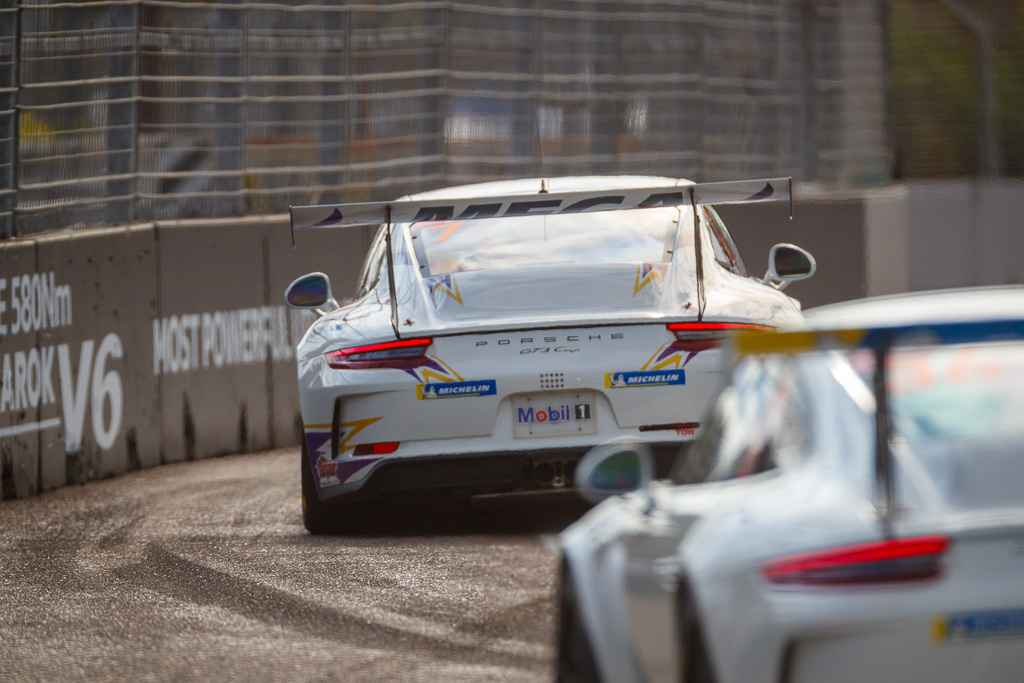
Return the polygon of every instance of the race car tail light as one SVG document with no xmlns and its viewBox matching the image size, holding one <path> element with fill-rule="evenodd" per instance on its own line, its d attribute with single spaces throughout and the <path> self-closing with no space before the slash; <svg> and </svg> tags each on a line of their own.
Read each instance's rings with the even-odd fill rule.
<svg viewBox="0 0 1024 683">
<path fill-rule="evenodd" d="M 328 366 L 337 369 L 403 368 L 416 366 L 425 355 L 426 349 L 433 343 L 431 338 L 422 338 L 418 339 L 405 339 L 377 344 L 347 348 L 331 352 L 327 356 Z"/>
<path fill-rule="evenodd" d="M 362 444 L 356 445 L 352 456 L 361 456 L 389 454 L 395 452 L 399 446 L 401 442 L 377 442 L 379 443 Z"/>
<path fill-rule="evenodd" d="M 771 582 L 778 584 L 822 585 L 843 585 L 910 581 L 934 578 L 941 573 L 943 556 L 949 546 L 949 540 L 941 535 L 915 538 L 883 541 L 843 547 L 798 555 L 771 561 L 764 565 L 763 572 Z"/>
<path fill-rule="evenodd" d="M 714 322 L 710 323 L 696 322 L 687 322 L 683 323 L 671 323 L 667 325 L 667 329 L 675 334 L 676 340 L 672 346 L 677 349 L 688 351 L 703 351 L 720 345 L 725 339 L 730 331 L 743 329 L 762 330 L 773 329 L 767 326 L 745 323 L 736 323 Z"/>
</svg>

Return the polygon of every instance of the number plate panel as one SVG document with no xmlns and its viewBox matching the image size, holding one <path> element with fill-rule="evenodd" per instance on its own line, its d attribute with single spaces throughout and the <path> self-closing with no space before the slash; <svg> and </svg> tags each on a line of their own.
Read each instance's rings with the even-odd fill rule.
<svg viewBox="0 0 1024 683">
<path fill-rule="evenodd" d="M 596 397 L 595 392 L 552 392 L 516 397 L 512 402 L 513 434 L 515 438 L 522 438 L 595 434 L 597 432 Z"/>
</svg>

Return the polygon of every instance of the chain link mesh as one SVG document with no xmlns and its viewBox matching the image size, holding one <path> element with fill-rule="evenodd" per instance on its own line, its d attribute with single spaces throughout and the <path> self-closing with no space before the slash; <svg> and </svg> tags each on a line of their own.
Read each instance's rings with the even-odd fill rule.
<svg viewBox="0 0 1024 683">
<path fill-rule="evenodd" d="M 372 4 L 221 2 L 23 0 L 18 8 L 0 13 L 0 236 L 139 221 L 284 212 L 289 205 L 382 199 L 441 186 L 535 175 L 634 173 L 716 180 L 783 174 L 832 186 L 880 184 L 890 176 L 885 114 L 884 11 L 877 0 L 738 0 L 618 1 L 514 0 L 506 3 L 381 0 Z"/>
</svg>

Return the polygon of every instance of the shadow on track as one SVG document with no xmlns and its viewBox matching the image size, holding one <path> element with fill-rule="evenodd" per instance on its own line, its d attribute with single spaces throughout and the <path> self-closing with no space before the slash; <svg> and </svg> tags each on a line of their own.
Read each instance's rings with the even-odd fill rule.
<svg viewBox="0 0 1024 683">
<path fill-rule="evenodd" d="M 526 535 L 558 533 L 577 519 L 591 507 L 574 490 L 478 496 L 467 499 L 428 499 L 404 501 L 383 506 L 358 524 L 358 530 L 348 529 L 335 535 L 344 536 L 422 536 L 445 535 Z"/>
</svg>

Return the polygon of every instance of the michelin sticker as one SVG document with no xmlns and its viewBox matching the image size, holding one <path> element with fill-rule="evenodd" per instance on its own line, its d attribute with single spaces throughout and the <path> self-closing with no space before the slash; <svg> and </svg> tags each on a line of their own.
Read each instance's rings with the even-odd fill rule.
<svg viewBox="0 0 1024 683">
<path fill-rule="evenodd" d="M 685 370 L 620 372 L 605 373 L 605 389 L 674 385 L 685 385 Z"/>
<path fill-rule="evenodd" d="M 496 391 L 496 380 L 479 380 L 475 381 L 430 383 L 417 385 L 417 400 L 495 395 Z"/>
</svg>

